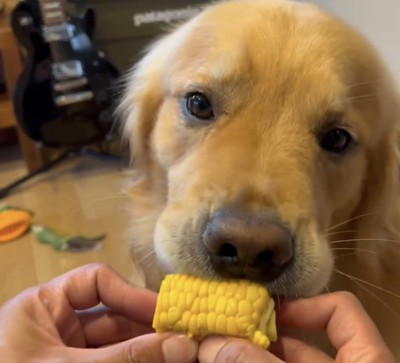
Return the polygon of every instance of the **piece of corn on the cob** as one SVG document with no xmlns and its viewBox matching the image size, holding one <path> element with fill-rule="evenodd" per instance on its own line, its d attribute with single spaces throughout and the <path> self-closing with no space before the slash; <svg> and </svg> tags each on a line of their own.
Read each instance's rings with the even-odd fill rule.
<svg viewBox="0 0 400 363">
<path fill-rule="evenodd" d="M 152 327 L 159 333 L 171 331 L 184 333 L 189 337 L 200 341 L 210 335 L 221 335 L 245 338 L 266 349 L 272 341 L 276 341 L 277 335 L 275 321 L 274 300 L 270 297 L 266 288 L 261 285 L 245 280 L 210 280 L 184 274 L 166 275 L 161 285 Z"/>
</svg>

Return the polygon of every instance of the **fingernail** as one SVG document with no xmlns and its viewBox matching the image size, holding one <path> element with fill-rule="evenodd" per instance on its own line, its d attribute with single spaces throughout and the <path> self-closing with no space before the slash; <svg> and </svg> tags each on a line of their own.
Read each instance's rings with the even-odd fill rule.
<svg viewBox="0 0 400 363">
<path fill-rule="evenodd" d="M 204 363 L 211 363 L 215 362 L 215 360 L 218 354 L 224 345 L 227 343 L 227 339 L 222 337 L 212 337 L 207 339 L 201 344 L 199 352 L 199 362 Z"/>
<path fill-rule="evenodd" d="M 165 363 L 184 363 L 193 362 L 197 355 L 197 351 L 198 347 L 196 342 L 190 339 L 185 336 L 175 336 L 168 337 L 162 344 L 162 350 L 164 358 Z"/>
</svg>

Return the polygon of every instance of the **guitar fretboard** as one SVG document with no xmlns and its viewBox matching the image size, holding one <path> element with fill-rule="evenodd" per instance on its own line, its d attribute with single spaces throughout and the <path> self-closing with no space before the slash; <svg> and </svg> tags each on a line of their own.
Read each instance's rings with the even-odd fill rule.
<svg viewBox="0 0 400 363">
<path fill-rule="evenodd" d="M 43 25 L 44 25 L 43 33 L 46 41 L 49 45 L 52 59 L 55 63 L 65 62 L 74 58 L 70 43 L 70 39 L 71 35 L 69 25 L 69 17 L 66 12 L 64 0 L 38 0 Z"/>
<path fill-rule="evenodd" d="M 68 20 L 64 7 L 63 0 L 39 0 L 39 3 L 42 17 L 43 25 L 48 26 L 56 25 L 64 23 Z"/>
</svg>

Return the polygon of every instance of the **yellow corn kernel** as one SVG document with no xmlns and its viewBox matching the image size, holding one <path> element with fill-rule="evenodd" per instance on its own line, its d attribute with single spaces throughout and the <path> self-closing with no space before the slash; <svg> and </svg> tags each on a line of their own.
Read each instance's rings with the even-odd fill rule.
<svg viewBox="0 0 400 363">
<path fill-rule="evenodd" d="M 254 309 L 253 306 L 249 300 L 241 300 L 240 302 L 239 300 L 238 310 L 240 314 L 247 315 L 251 315 Z"/>
<path fill-rule="evenodd" d="M 207 314 L 207 327 L 209 332 L 215 331 L 216 329 L 217 313 L 214 311 L 212 311 Z"/>
<path fill-rule="evenodd" d="M 237 300 L 231 297 L 228 301 L 227 304 L 226 311 L 225 313 L 229 316 L 234 316 L 237 314 L 238 310 L 238 304 Z"/>
<path fill-rule="evenodd" d="M 205 334 L 207 331 L 207 315 L 204 313 L 199 313 L 197 316 L 197 328 L 200 332 L 200 334 Z"/>
<path fill-rule="evenodd" d="M 238 301 L 242 300 L 246 298 L 246 288 L 244 284 L 242 283 L 241 282 L 238 286 L 237 291 L 236 289 L 235 297 Z"/>
<path fill-rule="evenodd" d="M 227 317 L 223 314 L 218 314 L 216 322 L 216 331 L 221 332 L 221 334 L 227 334 Z"/>
<path fill-rule="evenodd" d="M 228 284 L 225 294 L 225 296 L 229 298 L 235 295 L 236 290 L 236 286 L 233 284 Z"/>
<path fill-rule="evenodd" d="M 209 295 L 208 300 L 208 311 L 213 311 L 215 310 L 218 298 L 216 294 L 211 294 L 213 295 Z"/>
<path fill-rule="evenodd" d="M 186 306 L 192 306 L 193 303 L 196 296 L 192 291 L 188 291 L 190 292 L 185 293 L 186 297 L 185 300 Z"/>
<path fill-rule="evenodd" d="M 208 295 L 214 294 L 215 293 L 218 286 L 218 281 L 210 281 L 210 283 L 208 285 Z"/>
<path fill-rule="evenodd" d="M 208 298 L 206 297 L 202 297 L 200 301 L 200 310 L 201 312 L 209 310 L 208 309 Z"/>
<path fill-rule="evenodd" d="M 227 332 L 229 332 L 229 334 L 233 336 L 237 336 L 239 335 L 239 331 L 237 327 L 237 323 L 235 317 L 233 316 L 228 316 L 227 321 Z"/>
<path fill-rule="evenodd" d="M 189 325 L 188 329 L 189 337 L 193 337 L 198 335 L 198 331 L 197 326 L 198 328 L 197 321 L 197 316 L 196 314 L 192 314 L 190 318 Z"/>
<path fill-rule="evenodd" d="M 200 341 L 210 335 L 224 335 L 245 338 L 266 349 L 272 341 L 276 341 L 277 337 L 275 321 L 274 303 L 267 290 L 259 284 L 244 280 L 237 281 L 233 280 L 215 281 L 188 275 L 167 275 L 162 283 L 153 322 L 153 328 L 158 332 L 173 331 L 183 333 Z"/>
<path fill-rule="evenodd" d="M 184 311 L 182 315 L 181 322 L 182 320 L 182 324 L 185 330 L 188 330 L 189 324 L 190 319 L 191 315 L 190 311 Z"/>
<path fill-rule="evenodd" d="M 169 300 L 170 306 L 175 306 L 177 304 L 178 300 L 178 298 L 179 290 L 173 290 L 175 291 L 171 291 L 170 297 Z"/>
<path fill-rule="evenodd" d="M 227 303 L 227 297 L 223 295 L 219 296 L 215 309 L 217 314 L 225 314 Z"/>
<path fill-rule="evenodd" d="M 190 306 L 190 310 L 194 313 L 197 314 L 201 312 L 200 309 L 200 297 L 196 297 L 194 300 L 194 301 L 191 307 Z"/>
<path fill-rule="evenodd" d="M 172 324 L 174 324 L 180 320 L 180 312 L 177 307 L 171 306 L 168 311 L 167 317 L 168 321 Z"/>
</svg>

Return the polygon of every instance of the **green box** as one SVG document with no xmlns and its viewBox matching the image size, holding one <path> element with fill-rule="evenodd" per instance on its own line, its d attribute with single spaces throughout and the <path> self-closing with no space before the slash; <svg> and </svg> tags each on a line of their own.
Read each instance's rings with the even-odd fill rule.
<svg viewBox="0 0 400 363">
<path fill-rule="evenodd" d="M 114 1 L 106 0 L 92 0 L 91 2 L 95 9 L 97 23 L 95 33 L 95 41 L 99 48 L 105 52 L 107 57 L 120 71 L 124 71 L 131 67 L 140 57 L 144 48 L 165 32 L 169 25 L 180 21 L 189 19 L 201 11 L 201 7 L 208 3 L 208 1 L 200 0 L 172 0 L 166 1 L 160 0 L 156 1 L 144 0 L 118 0 Z M 83 4 L 80 0 L 73 0 L 69 2 L 78 8 Z"/>
</svg>

